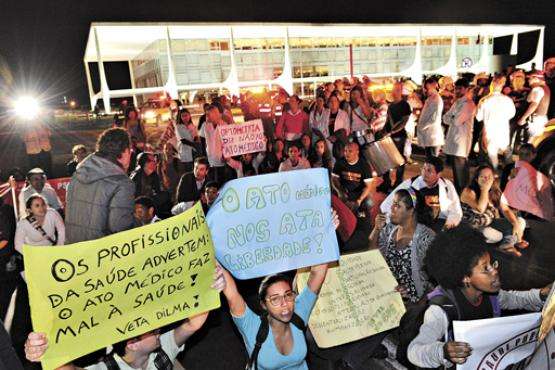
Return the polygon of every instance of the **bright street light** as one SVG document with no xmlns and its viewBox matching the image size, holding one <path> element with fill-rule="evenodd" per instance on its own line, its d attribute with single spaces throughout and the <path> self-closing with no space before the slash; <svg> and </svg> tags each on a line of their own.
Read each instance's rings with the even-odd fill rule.
<svg viewBox="0 0 555 370">
<path fill-rule="evenodd" d="M 35 98 L 28 96 L 24 96 L 17 99 L 14 104 L 14 108 L 15 114 L 21 118 L 29 120 L 37 117 L 39 113 L 40 107 L 38 102 Z"/>
</svg>

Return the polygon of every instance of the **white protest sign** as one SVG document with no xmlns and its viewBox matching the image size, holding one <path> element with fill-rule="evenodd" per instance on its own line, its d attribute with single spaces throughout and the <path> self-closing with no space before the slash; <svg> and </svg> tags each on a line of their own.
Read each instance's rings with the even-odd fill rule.
<svg viewBox="0 0 555 370">
<path fill-rule="evenodd" d="M 259 119 L 254 120 L 239 124 L 221 125 L 218 126 L 222 142 L 222 148 L 223 156 L 227 158 L 248 153 L 258 152 L 266 150 L 266 139 L 264 135 L 264 131 L 262 121 Z"/>
<path fill-rule="evenodd" d="M 538 332 L 541 319 L 541 313 L 533 313 L 521 315 L 480 320 L 460 321 L 453 321 L 454 341 L 469 343 L 474 350 L 463 365 L 457 365 L 457 370 L 501 370 L 530 356 L 535 350 L 538 338 Z"/>
<path fill-rule="evenodd" d="M 544 340 L 539 344 L 534 353 L 530 358 L 526 360 L 525 365 L 525 370 L 550 370 L 555 369 L 555 330 L 551 329 Z"/>
</svg>

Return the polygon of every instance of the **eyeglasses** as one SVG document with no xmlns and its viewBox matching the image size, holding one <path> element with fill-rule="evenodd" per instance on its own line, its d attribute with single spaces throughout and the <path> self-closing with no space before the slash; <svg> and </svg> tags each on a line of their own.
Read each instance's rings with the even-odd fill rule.
<svg viewBox="0 0 555 370">
<path fill-rule="evenodd" d="M 495 262 L 494 260 L 491 264 L 486 266 L 484 270 L 480 271 L 481 273 L 486 274 L 490 274 L 497 270 L 499 266 L 499 262 L 496 260 Z"/>
<path fill-rule="evenodd" d="M 280 306 L 284 301 L 287 302 L 293 302 L 295 299 L 297 294 L 293 291 L 287 291 L 283 296 L 281 295 L 273 295 L 266 299 L 266 301 L 270 302 L 271 305 L 275 307 Z"/>
</svg>

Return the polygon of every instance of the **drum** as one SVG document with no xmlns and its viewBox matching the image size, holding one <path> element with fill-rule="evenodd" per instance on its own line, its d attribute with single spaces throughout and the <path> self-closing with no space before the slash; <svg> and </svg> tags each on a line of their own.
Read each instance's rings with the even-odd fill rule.
<svg viewBox="0 0 555 370">
<path fill-rule="evenodd" d="M 352 133 L 354 141 L 358 143 L 361 146 L 365 146 L 363 145 L 369 144 L 375 141 L 375 138 L 373 133 L 369 129 L 367 130 L 355 131 Z"/>
<path fill-rule="evenodd" d="M 405 163 L 404 157 L 400 153 L 396 147 L 391 137 L 387 137 L 364 146 L 363 150 L 363 154 L 366 160 L 373 170 L 377 172 L 380 176 L 392 169 L 402 165 Z"/>
</svg>

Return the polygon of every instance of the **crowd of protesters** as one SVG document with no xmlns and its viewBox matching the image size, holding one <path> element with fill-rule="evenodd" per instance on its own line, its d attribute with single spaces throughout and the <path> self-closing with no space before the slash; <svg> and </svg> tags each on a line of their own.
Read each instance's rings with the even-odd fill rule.
<svg viewBox="0 0 555 370">
<path fill-rule="evenodd" d="M 206 213 L 214 202 L 222 185 L 233 179 L 261 174 L 321 167 L 329 171 L 342 251 L 355 242 L 357 250 L 380 249 L 399 285 L 398 289 L 408 308 L 433 294 L 446 296 L 460 308 L 458 320 L 489 318 L 500 315 L 496 308 L 540 310 L 550 286 L 525 292 L 504 292 L 490 251 L 493 247 L 518 257 L 529 244 L 524 238 L 526 219 L 502 200 L 501 194 L 508 178 L 514 175 L 513 155 L 529 163 L 534 154 L 533 140 L 542 134 L 555 109 L 550 97 L 551 76 L 535 70 L 527 71 L 511 69 L 502 74 L 463 76 L 454 81 L 450 77 L 428 76 L 420 86 L 409 80 L 396 80 L 388 92 L 365 77 L 340 79 L 318 87 L 313 100 L 305 101 L 280 89 L 274 96 L 266 92 L 268 104 L 261 104 L 258 96 L 248 92 L 233 100 L 221 95 L 203 106 L 204 116 L 195 124 L 189 111 L 177 99 L 169 103 L 172 117 L 156 148 L 149 145 L 137 110 L 124 104 L 122 108 L 125 118 L 99 136 L 94 152 L 88 155 L 86 146 L 76 145 L 66 169 L 71 177 L 64 205 L 46 181 L 46 174 L 51 172 L 49 132 L 26 135 L 27 150 L 37 167 L 28 171 L 26 185 L 19 194 L 17 227 L 9 211 L 1 209 L 2 222 L 0 256 L 6 269 L 1 280 L 11 282 L 1 295 L 0 312 L 4 318 L 13 289 L 17 288 L 16 310 L 11 331 L 13 346 L 21 361 L 38 361 L 47 348 L 48 339 L 42 333 L 31 333 L 28 297 L 20 255 L 22 245 L 49 246 L 91 240 L 168 218 L 201 202 Z M 381 335 L 341 350 L 341 354 L 320 352 L 313 341 L 304 339 L 305 327 L 326 275 L 327 265 L 313 266 L 306 289 L 295 293 L 289 274 L 279 274 L 265 278 L 257 296 L 261 307 L 250 310 L 229 273 L 218 266 L 213 288 L 224 292 L 234 322 L 244 341 L 252 369 L 296 369 L 319 368 L 318 361 L 332 361 L 334 369 L 364 369 L 365 358 L 382 356 Z M 152 332 L 115 345 L 110 357 L 95 365 L 104 352 L 81 362 L 93 369 L 118 368 L 169 369 L 186 340 L 203 325 L 208 315 L 200 314 L 167 333 Z M 454 342 L 446 331 L 450 318 L 438 304 L 428 307 L 420 332 L 406 347 L 406 360 L 418 367 L 437 367 L 463 363 L 472 352 L 468 344 Z M 245 120 L 262 119 L 267 150 L 224 159 L 218 126 L 234 124 L 233 109 L 239 108 Z M 379 176 L 364 147 L 380 140 L 390 140 L 406 163 Z M 413 143 L 426 154 L 418 176 L 407 179 L 404 167 L 412 161 Z M 269 326 L 271 335 L 261 344 L 257 334 L 261 325 Z M 444 176 L 444 160 L 452 167 L 453 181 Z"/>
</svg>

